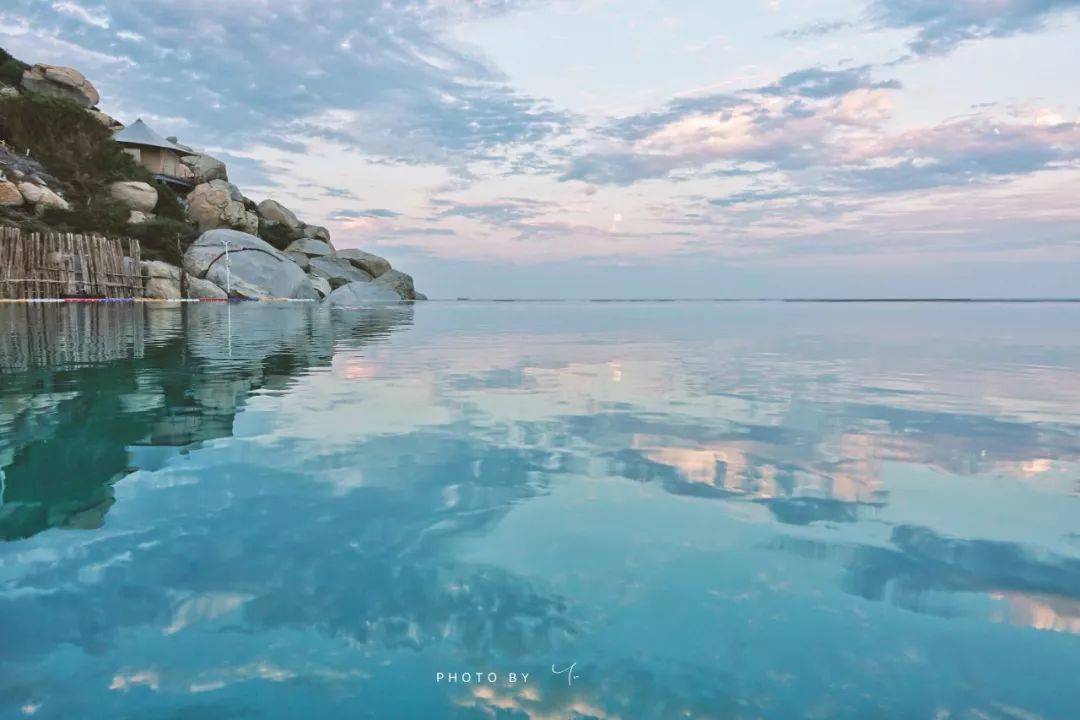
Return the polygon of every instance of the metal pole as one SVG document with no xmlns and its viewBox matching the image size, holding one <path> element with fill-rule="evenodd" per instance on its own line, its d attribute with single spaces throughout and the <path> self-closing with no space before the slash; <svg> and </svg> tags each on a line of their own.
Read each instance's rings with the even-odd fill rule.
<svg viewBox="0 0 1080 720">
<path fill-rule="evenodd" d="M 229 240 L 223 240 L 222 242 L 224 247 L 226 260 L 227 282 L 227 293 L 231 298 L 231 270 L 229 254 Z"/>
</svg>

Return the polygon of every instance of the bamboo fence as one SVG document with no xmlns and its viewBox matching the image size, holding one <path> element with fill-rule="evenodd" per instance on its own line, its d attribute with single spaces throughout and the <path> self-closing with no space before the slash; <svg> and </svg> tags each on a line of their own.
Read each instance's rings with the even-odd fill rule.
<svg viewBox="0 0 1080 720">
<path fill-rule="evenodd" d="M 0 299 L 87 298 L 142 298 L 144 288 L 140 259 L 140 246 L 137 240 L 71 233 L 28 233 L 12 227 L 0 227 Z"/>
</svg>

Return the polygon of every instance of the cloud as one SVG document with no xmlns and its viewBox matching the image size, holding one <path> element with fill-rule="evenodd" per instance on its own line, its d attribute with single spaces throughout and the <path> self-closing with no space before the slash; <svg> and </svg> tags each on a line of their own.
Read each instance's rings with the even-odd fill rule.
<svg viewBox="0 0 1080 720">
<path fill-rule="evenodd" d="M 320 186 L 324 196 L 329 198 L 352 199 L 356 199 L 357 197 L 355 193 L 347 188 L 328 186 Z"/>
<path fill-rule="evenodd" d="M 553 207 L 551 203 L 525 198 L 512 198 L 501 198 L 488 202 L 468 203 L 437 199 L 432 201 L 432 205 L 443 208 L 436 213 L 436 219 L 456 217 L 478 220 L 491 224 L 521 228 L 523 222 L 546 215 Z"/>
<path fill-rule="evenodd" d="M 641 180 L 678 177 L 679 171 L 735 175 L 759 172 L 763 168 L 802 169 L 822 162 L 829 146 L 842 143 L 857 147 L 868 132 L 879 125 L 889 114 L 888 93 L 901 87 L 896 80 L 873 80 L 869 65 L 838 70 L 812 67 L 786 74 L 773 83 L 741 92 L 675 99 L 662 108 L 615 120 L 598 131 L 607 139 L 607 146 L 579 154 L 567 163 L 559 179 L 625 186 Z"/>
<path fill-rule="evenodd" d="M 779 36 L 789 40 L 798 40 L 821 37 L 854 27 L 854 23 L 847 21 L 817 21 L 790 30 L 779 32 Z"/>
<path fill-rule="evenodd" d="M 917 130 L 886 138 L 859 165 L 840 168 L 830 173 L 830 178 L 855 191 L 886 192 L 975 183 L 995 178 L 1025 174 L 1080 160 L 1080 123 L 1064 122 L 1048 125 L 1028 125 L 1004 122 L 984 115 Z"/>
<path fill-rule="evenodd" d="M 89 51 L 109 54 L 119 38 L 143 40 L 123 45 L 134 63 L 122 73 L 90 78 L 101 87 L 105 110 L 121 106 L 136 112 L 188 117 L 193 126 L 189 142 L 231 146 L 285 142 L 298 149 L 315 138 L 333 138 L 367 154 L 406 163 L 466 161 L 488 155 L 504 144 L 535 142 L 560 131 L 571 119 L 542 100 L 516 92 L 487 60 L 447 39 L 448 24 L 475 17 L 487 17 L 522 7 L 518 1 L 463 3 L 444 0 L 303 0 L 283 5 L 249 2 L 222 3 L 199 0 L 181 5 L 120 0 L 110 3 L 108 16 L 71 2 L 58 2 L 46 9 L 31 0 L 15 0 L 11 15 L 33 19 L 19 48 L 27 60 L 35 61 L 35 38 L 67 37 Z M 329 126 L 322 120 L 335 111 L 341 123 Z"/>
<path fill-rule="evenodd" d="M 402 213 L 380 208 L 358 210 L 348 209 L 336 211 L 333 215 L 334 218 L 350 219 L 365 218 L 390 218 L 399 217 Z"/>
<path fill-rule="evenodd" d="M 754 206 L 781 207 L 792 217 L 840 215 L 877 194 L 989 182 L 1066 166 L 1080 159 L 1080 135 L 1075 124 L 1046 109 L 1019 108 L 1011 118 L 993 104 L 976 108 L 967 116 L 935 125 L 925 125 L 897 133 L 888 131 L 892 93 L 902 88 L 896 79 L 876 79 L 871 65 L 834 69 L 813 66 L 785 74 L 770 84 L 733 93 L 678 99 L 658 109 L 616 119 L 598 131 L 607 141 L 568 160 L 559 179 L 626 187 L 642 180 L 765 176 L 763 181 L 710 199 L 710 207 L 747 212 Z"/>
<path fill-rule="evenodd" d="M 775 84 L 761 88 L 760 92 L 777 95 L 796 95 L 809 98 L 818 98 L 839 97 L 860 89 L 901 89 L 901 84 L 894 79 L 877 82 L 870 79 L 871 66 L 865 65 L 860 67 L 831 70 L 815 67 L 807 68 L 784 75 Z"/>
<path fill-rule="evenodd" d="M 681 164 L 678 158 L 662 155 L 652 155 L 629 151 L 587 153 L 574 158 L 558 179 L 564 181 L 577 180 L 602 185 L 627 186 L 642 180 L 666 177 Z"/>
<path fill-rule="evenodd" d="M 1039 30 L 1051 16 L 1080 9 L 1080 0 L 1012 0 L 940 2 L 936 0 L 873 0 L 868 9 L 873 21 L 883 27 L 915 30 L 915 37 L 909 44 L 910 50 L 919 55 L 942 55 L 950 52 L 963 42 L 991 37 L 1004 37 Z"/>
<path fill-rule="evenodd" d="M 690 115 L 715 113 L 738 106 L 742 101 L 737 94 L 710 94 L 709 95 L 685 97 L 674 99 L 658 110 L 631 115 L 611 122 L 603 130 L 604 134 L 624 140 L 630 141 L 639 139 L 672 122 Z"/>
<path fill-rule="evenodd" d="M 776 200 L 787 200 L 800 197 L 802 193 L 788 189 L 773 189 L 753 188 L 710 199 L 709 203 L 715 207 L 728 208 L 748 203 L 758 203 Z"/>
<path fill-rule="evenodd" d="M 66 1 L 52 3 L 52 8 L 59 13 L 73 17 L 79 21 L 99 28 L 106 29 L 110 26 L 108 13 L 102 8 L 88 8 L 80 5 L 74 2 Z"/>
</svg>

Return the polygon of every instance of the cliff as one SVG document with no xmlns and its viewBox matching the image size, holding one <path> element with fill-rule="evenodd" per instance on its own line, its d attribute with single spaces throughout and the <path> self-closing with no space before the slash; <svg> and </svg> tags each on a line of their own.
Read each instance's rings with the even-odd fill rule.
<svg viewBox="0 0 1080 720">
<path fill-rule="evenodd" d="M 140 120 L 127 127 L 97 108 L 101 97 L 91 82 L 76 69 L 47 65 L 27 65 L 0 49 L 0 223 L 38 232 L 57 231 L 86 232 L 139 238 L 143 253 L 148 298 L 211 297 L 324 299 L 335 305 L 427 298 L 414 290 L 412 277 L 395 269 L 385 259 L 358 249 L 336 249 L 327 228 L 307 222 L 276 199 L 252 200 L 229 180 L 226 163 L 181 143 L 176 137 L 163 138 Z"/>
</svg>

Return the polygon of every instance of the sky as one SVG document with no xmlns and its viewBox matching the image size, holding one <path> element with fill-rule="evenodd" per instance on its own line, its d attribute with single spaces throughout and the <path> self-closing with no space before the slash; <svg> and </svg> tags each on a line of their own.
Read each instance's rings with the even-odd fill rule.
<svg viewBox="0 0 1080 720">
<path fill-rule="evenodd" d="M 309 223 L 327 225 L 337 247 L 360 247 L 387 257 L 431 297 L 651 297 L 1080 296 L 1080 0 L 749 0 L 738 4 L 709 0 L 189 0 L 179 3 L 7 0 L 0 11 L 0 44 L 24 61 L 66 65 L 80 69 L 102 93 L 101 109 L 128 124 L 140 116 L 157 130 L 226 160 L 231 178 L 249 198 L 276 198 Z"/>
</svg>

